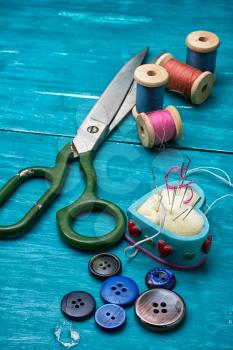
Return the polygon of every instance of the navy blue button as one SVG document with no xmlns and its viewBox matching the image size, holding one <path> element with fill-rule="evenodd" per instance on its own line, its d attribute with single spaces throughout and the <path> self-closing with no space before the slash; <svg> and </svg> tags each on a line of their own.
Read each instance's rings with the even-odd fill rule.
<svg viewBox="0 0 233 350">
<path fill-rule="evenodd" d="M 148 288 L 152 289 L 153 288 L 163 288 L 171 290 L 175 287 L 176 279 L 174 273 L 168 269 L 163 267 L 158 267 L 151 270 L 146 274 L 145 279 L 146 284 Z"/>
<path fill-rule="evenodd" d="M 100 292 L 101 296 L 105 302 L 113 304 L 117 304 L 125 307 L 130 305 L 135 301 L 139 294 L 139 290 L 137 285 L 131 278 L 124 276 L 116 276 L 109 278 L 102 284 Z"/>
<path fill-rule="evenodd" d="M 96 303 L 95 300 L 92 295 L 86 292 L 80 291 L 74 291 L 67 294 L 62 298 L 61 303 L 61 309 L 64 315 L 68 318 L 76 321 L 86 319 L 92 316 L 94 312 L 96 307 Z"/>
<path fill-rule="evenodd" d="M 95 321 L 98 326 L 104 330 L 109 331 L 117 330 L 123 326 L 126 320 L 126 315 L 124 310 L 121 306 L 114 304 L 105 304 L 98 309 L 95 314 Z"/>
</svg>

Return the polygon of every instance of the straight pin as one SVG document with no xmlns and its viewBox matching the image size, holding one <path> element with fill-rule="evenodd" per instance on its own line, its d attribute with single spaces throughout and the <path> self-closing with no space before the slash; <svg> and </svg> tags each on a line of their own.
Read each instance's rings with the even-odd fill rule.
<svg viewBox="0 0 233 350">
<path fill-rule="evenodd" d="M 165 221 L 167 213 L 167 211 L 165 211 L 165 213 L 160 223 L 160 229 L 164 228 Z"/>
<path fill-rule="evenodd" d="M 183 219 L 184 221 L 185 219 L 188 215 L 189 215 L 196 205 L 201 199 L 201 197 L 199 197 L 192 207 L 188 212 Z"/>
<path fill-rule="evenodd" d="M 174 203 L 176 195 L 177 189 L 176 187 L 174 190 L 173 188 L 173 197 L 170 211 L 170 215 L 172 212 Z"/>
<path fill-rule="evenodd" d="M 192 160 L 188 157 L 187 156 L 188 160 L 188 163 L 185 170 L 184 176 L 182 180 L 181 184 L 182 186 L 185 180 L 186 180 L 187 172 L 189 168 L 191 161 Z"/>
<path fill-rule="evenodd" d="M 184 214 L 188 209 L 187 207 L 186 209 L 174 218 L 173 221 L 174 221 Z"/>
<path fill-rule="evenodd" d="M 162 199 L 163 195 L 162 197 L 161 193 L 159 193 L 159 200 L 158 207 L 156 209 L 157 213 L 159 211 Z"/>
<path fill-rule="evenodd" d="M 181 201 L 179 207 L 180 208 L 182 204 L 186 194 L 188 187 L 186 187 L 184 191 L 184 193 Z"/>
<path fill-rule="evenodd" d="M 182 170 L 184 166 L 184 160 L 181 165 L 181 176 L 179 180 L 178 186 L 179 190 L 178 195 L 180 193 L 181 189 L 180 187 L 182 179 Z"/>
<path fill-rule="evenodd" d="M 154 170 L 155 169 L 151 168 L 152 175 L 154 184 L 155 184 L 155 196 L 156 194 L 157 188 L 158 188 L 157 186 L 156 179 L 155 175 Z M 156 212 L 157 212 L 159 211 L 162 198 L 161 192 L 157 195 L 159 196 L 159 201 L 157 209 L 156 207 Z"/>
</svg>

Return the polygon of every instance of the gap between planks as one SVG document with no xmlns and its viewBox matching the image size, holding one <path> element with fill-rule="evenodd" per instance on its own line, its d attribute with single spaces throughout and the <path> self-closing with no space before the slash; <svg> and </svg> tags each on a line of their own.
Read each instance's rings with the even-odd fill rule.
<svg viewBox="0 0 233 350">
<path fill-rule="evenodd" d="M 49 133 L 37 131 L 33 131 L 16 129 L 4 129 L 0 128 L 0 132 L 11 133 L 18 133 L 34 135 L 39 135 L 51 137 L 62 137 L 72 139 L 76 136 L 74 135 L 65 134 L 53 133 Z M 200 152 L 214 153 L 219 154 L 227 154 L 232 155 L 233 151 L 220 150 L 212 149 L 206 149 L 194 147 L 183 147 L 176 145 L 167 145 L 166 148 L 171 149 L 175 149 Z M 105 141 L 115 143 L 128 144 L 142 147 L 142 145 L 138 142 L 127 141 L 117 140 L 112 140 L 108 139 Z"/>
</svg>

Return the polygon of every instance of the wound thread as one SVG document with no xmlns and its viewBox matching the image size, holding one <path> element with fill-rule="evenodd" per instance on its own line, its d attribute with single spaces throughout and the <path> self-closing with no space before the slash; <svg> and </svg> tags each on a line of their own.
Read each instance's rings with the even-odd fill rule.
<svg viewBox="0 0 233 350">
<path fill-rule="evenodd" d="M 137 126 L 139 137 L 144 147 L 149 148 L 160 145 L 162 146 L 166 143 L 172 140 L 179 138 L 182 134 L 182 122 L 179 113 L 176 108 L 172 106 L 168 106 L 165 110 L 159 110 L 147 113 L 140 113 L 137 118 Z"/>
<path fill-rule="evenodd" d="M 169 78 L 167 83 L 166 88 L 170 90 L 186 97 L 190 98 L 191 102 L 198 105 L 202 103 L 207 99 L 211 92 L 215 81 L 215 75 L 208 71 L 203 72 L 199 69 L 186 64 L 175 59 L 170 53 L 165 53 L 160 55 L 156 61 L 156 65 L 162 66 L 168 72 Z"/>
<path fill-rule="evenodd" d="M 198 69 L 184 63 L 180 62 L 177 60 L 173 58 L 172 58 L 167 61 L 163 63 L 163 67 L 168 71 L 169 75 L 169 80 L 167 85 L 167 89 L 175 91 L 184 95 L 190 98 L 191 96 L 191 90 L 193 85 L 195 81 L 202 73 L 202 71 Z"/>
</svg>

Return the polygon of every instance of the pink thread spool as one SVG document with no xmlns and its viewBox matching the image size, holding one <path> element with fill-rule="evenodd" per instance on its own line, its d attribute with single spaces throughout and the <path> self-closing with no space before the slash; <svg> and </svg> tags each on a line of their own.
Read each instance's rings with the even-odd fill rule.
<svg viewBox="0 0 233 350">
<path fill-rule="evenodd" d="M 138 134 L 142 144 L 146 148 L 151 148 L 155 145 L 161 145 L 169 141 L 179 139 L 182 135 L 183 131 L 182 122 L 180 115 L 177 109 L 173 106 L 169 106 L 163 110 L 159 110 L 147 113 L 148 114 L 142 113 L 138 114 L 137 119 L 137 124 Z"/>
</svg>

